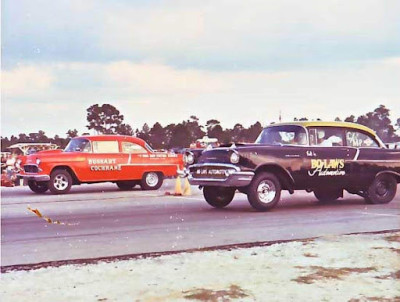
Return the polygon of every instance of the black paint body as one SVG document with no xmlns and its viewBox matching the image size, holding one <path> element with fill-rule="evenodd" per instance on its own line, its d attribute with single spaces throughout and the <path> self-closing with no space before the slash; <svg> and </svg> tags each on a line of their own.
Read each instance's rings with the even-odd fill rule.
<svg viewBox="0 0 400 302">
<path fill-rule="evenodd" d="M 322 188 L 338 188 L 345 189 L 352 193 L 356 193 L 366 190 L 379 173 L 388 173 L 394 176 L 399 184 L 400 180 L 400 150 L 387 149 L 383 146 L 370 148 L 364 147 L 334 146 L 330 147 L 289 145 L 243 144 L 235 146 L 212 149 L 194 153 L 197 157 L 195 164 L 189 167 L 189 180 L 192 184 L 204 186 L 246 187 L 254 176 L 261 171 L 267 171 L 275 174 L 279 179 L 283 188 L 293 193 L 294 190 L 307 190 L 311 191 Z M 236 177 L 234 181 L 229 175 L 206 175 L 197 174 L 208 169 L 216 169 L 212 172 L 218 173 L 217 169 L 225 170 L 236 169 Z M 239 163 L 233 164 L 230 158 L 232 152 L 236 152 L 240 156 Z M 244 171 L 247 176 L 247 182 L 240 176 Z M 321 173 L 315 166 L 316 162 L 320 164 Z M 236 179 L 243 179 L 238 183 Z"/>
</svg>

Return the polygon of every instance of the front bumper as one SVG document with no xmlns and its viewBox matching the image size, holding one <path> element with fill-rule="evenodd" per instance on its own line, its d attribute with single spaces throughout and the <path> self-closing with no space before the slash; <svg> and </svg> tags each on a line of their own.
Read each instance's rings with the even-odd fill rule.
<svg viewBox="0 0 400 302">
<path fill-rule="evenodd" d="M 191 185 L 208 186 L 236 187 L 244 187 L 250 184 L 255 174 L 254 172 L 248 171 L 241 171 L 238 167 L 231 165 L 226 165 L 222 164 L 218 165 L 220 168 L 230 170 L 234 169 L 235 171 L 227 174 L 226 177 L 222 178 L 204 177 L 198 177 L 197 179 L 192 171 L 194 169 L 206 169 L 209 167 L 214 167 L 217 165 L 213 163 L 214 164 L 201 164 L 193 165 L 189 167 L 190 172 L 188 174 L 188 180 Z"/>
<path fill-rule="evenodd" d="M 22 178 L 29 180 L 40 181 L 50 181 L 50 176 L 48 175 L 43 174 L 41 175 L 36 175 L 22 174 L 18 174 L 19 177 Z"/>
</svg>

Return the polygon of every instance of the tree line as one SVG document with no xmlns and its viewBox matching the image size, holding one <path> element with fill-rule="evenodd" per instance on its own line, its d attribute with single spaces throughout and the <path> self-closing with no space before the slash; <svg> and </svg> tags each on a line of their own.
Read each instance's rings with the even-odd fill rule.
<svg viewBox="0 0 400 302">
<path fill-rule="evenodd" d="M 219 120 L 215 119 L 210 119 L 203 125 L 199 123 L 199 118 L 193 115 L 186 120 L 176 124 L 172 123 L 164 126 L 157 122 L 151 127 L 146 122 L 141 129 L 134 130 L 129 124 L 124 123 L 124 117 L 117 108 L 109 104 L 95 104 L 86 109 L 87 113 L 87 123 L 86 127 L 98 134 L 109 134 L 134 135 L 145 140 L 155 149 L 161 149 L 182 148 L 187 147 L 198 139 L 206 135 L 211 138 L 217 138 L 220 143 L 239 142 L 254 142 L 262 129 L 262 124 L 258 121 L 246 128 L 240 123 L 235 124 L 233 128 L 223 128 Z M 355 122 L 366 126 L 376 131 L 379 136 L 385 142 L 389 142 L 400 141 L 400 137 L 396 134 L 396 130 L 400 130 L 400 118 L 397 118 L 393 124 L 390 118 L 390 110 L 382 104 L 373 111 L 357 117 L 351 115 L 343 119 L 346 122 Z M 48 142 L 56 144 L 62 148 L 66 146 L 70 139 L 79 135 L 77 129 L 71 129 L 66 132 L 65 138 L 58 135 L 49 138 L 42 129 L 37 132 L 27 134 L 21 133 L 16 136 L 6 137 L 1 136 L 1 150 L 6 151 L 9 146 L 18 143 L 23 143 Z M 307 117 L 294 118 L 294 121 L 309 121 Z M 338 116 L 334 121 L 342 121 Z M 80 133 L 83 135 L 89 133 Z"/>
</svg>

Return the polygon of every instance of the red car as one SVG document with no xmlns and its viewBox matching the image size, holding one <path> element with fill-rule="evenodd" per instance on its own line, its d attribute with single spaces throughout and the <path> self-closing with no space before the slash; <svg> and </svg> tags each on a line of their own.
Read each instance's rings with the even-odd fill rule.
<svg viewBox="0 0 400 302">
<path fill-rule="evenodd" d="M 165 152 L 156 152 L 144 141 L 136 137 L 113 135 L 101 135 L 99 136 L 85 136 L 73 138 L 64 150 L 43 151 L 28 156 L 22 172 L 19 176 L 28 180 L 28 184 L 31 190 L 36 193 L 43 193 L 49 190 L 55 194 L 63 194 L 68 192 L 72 185 L 84 183 L 115 182 L 119 188 L 124 190 L 131 189 L 138 184 L 145 190 L 156 190 L 162 185 L 164 177 L 176 177 L 183 169 L 183 155 Z"/>
</svg>

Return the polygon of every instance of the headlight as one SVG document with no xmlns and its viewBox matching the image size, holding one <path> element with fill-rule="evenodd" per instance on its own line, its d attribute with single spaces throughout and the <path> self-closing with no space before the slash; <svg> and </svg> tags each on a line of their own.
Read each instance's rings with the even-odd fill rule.
<svg viewBox="0 0 400 302">
<path fill-rule="evenodd" d="M 194 155 L 191 153 L 187 153 L 186 155 L 185 153 L 184 159 L 185 163 L 190 165 L 194 163 Z"/>
<path fill-rule="evenodd" d="M 39 158 L 37 159 L 36 160 L 36 164 L 39 165 L 40 165 L 41 161 Z"/>
<path fill-rule="evenodd" d="M 230 157 L 230 159 L 231 163 L 236 164 L 239 162 L 240 157 L 238 153 L 237 152 L 233 152 Z"/>
</svg>

